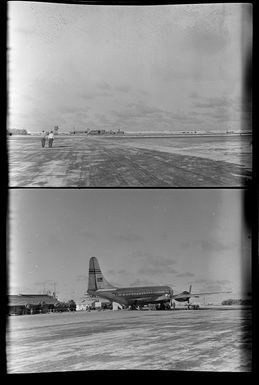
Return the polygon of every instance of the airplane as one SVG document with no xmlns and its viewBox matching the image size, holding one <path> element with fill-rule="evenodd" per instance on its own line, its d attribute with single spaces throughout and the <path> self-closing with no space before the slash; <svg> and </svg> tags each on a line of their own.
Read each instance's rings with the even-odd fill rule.
<svg viewBox="0 0 259 385">
<path fill-rule="evenodd" d="M 180 302 L 187 302 L 189 307 L 189 301 L 191 297 L 199 297 L 199 295 L 206 295 L 222 293 L 229 293 L 227 292 L 216 292 L 192 294 L 191 291 L 192 286 L 190 286 L 189 291 L 183 291 L 182 293 L 174 294 L 173 289 L 169 286 L 153 286 L 127 287 L 119 288 L 109 283 L 104 277 L 100 268 L 99 263 L 96 257 L 91 257 L 89 261 L 89 269 L 88 288 L 87 293 L 91 296 L 103 298 L 112 302 L 116 302 L 123 306 L 130 307 L 132 310 L 148 304 L 155 304 L 159 309 L 163 310 L 172 306 L 172 300 Z"/>
<path fill-rule="evenodd" d="M 107 299 L 112 302 L 116 302 L 123 306 L 130 307 L 131 309 L 135 309 L 139 306 L 143 306 L 146 304 L 154 304 L 159 305 L 161 309 L 165 308 L 167 303 L 169 305 L 173 290 L 168 286 L 152 286 L 130 287 L 119 288 L 112 285 L 105 279 L 101 271 L 98 261 L 96 257 L 91 257 L 89 263 L 89 269 L 88 288 L 87 293 L 91 296 L 97 296 L 101 298 Z"/>
</svg>

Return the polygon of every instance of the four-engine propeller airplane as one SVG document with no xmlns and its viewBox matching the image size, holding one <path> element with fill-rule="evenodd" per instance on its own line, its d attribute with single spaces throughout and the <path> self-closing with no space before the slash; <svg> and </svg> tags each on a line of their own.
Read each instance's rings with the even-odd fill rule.
<svg viewBox="0 0 259 385">
<path fill-rule="evenodd" d="M 190 297 L 199 297 L 199 295 L 206 295 L 222 293 L 230 293 L 225 291 L 223 292 L 198 293 L 194 294 L 191 293 L 191 285 L 188 291 L 184 291 L 178 294 L 173 294 L 173 289 L 169 286 L 152 286 L 130 287 L 119 288 L 112 285 L 105 279 L 101 271 L 98 261 L 96 257 L 91 257 L 89 263 L 89 269 L 88 288 L 87 293 L 91 296 L 97 296 L 109 300 L 109 301 L 118 303 L 123 306 L 130 307 L 133 309 L 139 306 L 143 306 L 147 304 L 154 304 L 158 305 L 160 309 L 164 309 L 167 307 L 171 306 L 173 300 L 180 302 L 186 302 L 189 304 Z"/>
</svg>

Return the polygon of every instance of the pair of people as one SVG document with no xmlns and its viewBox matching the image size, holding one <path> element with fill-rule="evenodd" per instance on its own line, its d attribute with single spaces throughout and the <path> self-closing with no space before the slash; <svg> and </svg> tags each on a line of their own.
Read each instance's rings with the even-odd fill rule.
<svg viewBox="0 0 259 385">
<path fill-rule="evenodd" d="M 53 131 L 49 132 L 51 133 L 45 132 L 43 129 L 41 137 L 41 141 L 42 147 L 45 147 L 46 140 L 48 139 L 49 148 L 50 146 L 51 148 L 53 144 L 54 136 Z"/>
</svg>

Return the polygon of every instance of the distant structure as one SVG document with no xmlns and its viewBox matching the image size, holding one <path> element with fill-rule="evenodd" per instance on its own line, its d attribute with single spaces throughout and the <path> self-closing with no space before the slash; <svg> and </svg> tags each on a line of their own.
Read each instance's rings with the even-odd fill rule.
<svg viewBox="0 0 259 385">
<path fill-rule="evenodd" d="M 90 135 L 123 135 L 124 133 L 125 132 L 119 129 L 117 131 L 111 130 L 107 131 L 104 129 L 93 129 L 79 130 L 75 130 L 75 129 L 72 131 L 70 131 L 70 135 L 85 135 L 83 134 Z"/>
<path fill-rule="evenodd" d="M 13 135 L 28 135 L 28 133 L 26 129 L 8 129 L 7 131 L 8 135 L 12 136 Z"/>
<path fill-rule="evenodd" d="M 77 135 L 88 134 L 88 133 L 90 129 L 82 130 L 75 130 L 75 129 L 72 131 L 70 131 L 70 135 Z"/>
<path fill-rule="evenodd" d="M 90 130 L 88 133 L 88 135 L 103 135 L 107 133 L 106 130 L 102 129 L 103 130 Z"/>
<path fill-rule="evenodd" d="M 248 298 L 249 299 L 229 299 L 222 301 L 222 305 L 252 305 L 252 300 Z"/>
<path fill-rule="evenodd" d="M 48 313 L 54 311 L 55 305 L 59 302 L 55 295 L 41 294 L 21 294 L 17 295 L 9 295 L 8 312 L 9 315 L 23 315 L 27 314 Z"/>
<path fill-rule="evenodd" d="M 86 295 L 81 301 L 76 304 L 76 310 L 78 311 L 95 310 L 108 309 L 112 309 L 112 303 L 108 300 L 106 299 L 100 298 L 97 296 L 92 296 Z"/>
<path fill-rule="evenodd" d="M 54 128 L 54 135 L 58 135 L 58 132 L 59 128 L 60 127 L 56 126 Z"/>
</svg>

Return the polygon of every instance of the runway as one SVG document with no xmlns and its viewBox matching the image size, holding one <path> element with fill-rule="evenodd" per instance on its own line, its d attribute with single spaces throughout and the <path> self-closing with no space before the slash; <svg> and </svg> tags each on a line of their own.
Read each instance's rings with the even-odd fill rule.
<svg viewBox="0 0 259 385">
<path fill-rule="evenodd" d="M 25 136 L 23 137 L 8 137 L 9 187 L 16 187 L 221 187 L 243 187 L 251 178 L 251 150 L 249 142 L 250 138 L 219 139 L 207 138 L 195 138 L 195 144 L 192 138 L 134 138 L 110 138 L 67 136 L 55 136 L 53 148 L 41 148 L 40 138 L 33 136 Z"/>
<path fill-rule="evenodd" d="M 8 373 L 29 373 L 104 370 L 121 370 L 125 369 L 146 370 L 174 370 L 189 371 L 246 372 L 251 371 L 251 310 L 207 310 L 153 311 L 101 311 L 45 314 L 22 316 L 13 316 L 8 318 L 9 324 L 7 336 L 7 359 Z"/>
</svg>

